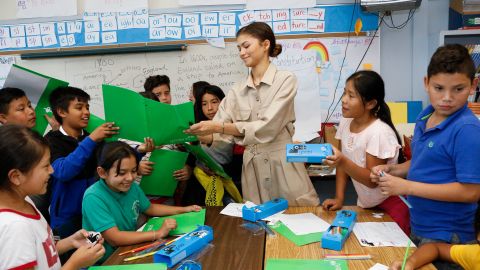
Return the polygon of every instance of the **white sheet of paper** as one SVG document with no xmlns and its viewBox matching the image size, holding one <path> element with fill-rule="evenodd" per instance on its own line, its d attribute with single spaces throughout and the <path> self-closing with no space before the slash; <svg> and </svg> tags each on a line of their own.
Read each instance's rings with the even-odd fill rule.
<svg viewBox="0 0 480 270">
<path fill-rule="evenodd" d="M 401 247 L 405 247 L 408 245 L 409 239 L 408 237 L 395 222 L 360 222 L 355 224 L 353 230 L 361 246 L 371 247 L 373 246 L 377 247 L 386 246 Z"/>
<path fill-rule="evenodd" d="M 242 210 L 243 206 L 252 207 L 257 205 L 249 201 L 248 200 L 245 204 L 241 203 L 230 203 L 226 206 L 224 208 L 220 213 L 221 214 L 236 217 L 242 217 Z"/>
<path fill-rule="evenodd" d="M 225 41 L 223 37 L 218 37 L 214 38 L 206 38 L 207 41 L 211 46 L 219 48 L 225 48 Z"/>
<path fill-rule="evenodd" d="M 26 18 L 47 17 L 66 16 L 77 15 L 77 0 L 60 0 L 38 1 L 31 1 L 17 0 L 17 18 Z"/>
<path fill-rule="evenodd" d="M 375 265 L 368 269 L 371 270 L 387 270 L 389 269 L 388 266 L 378 263 L 375 264 Z"/>
<path fill-rule="evenodd" d="M 129 12 L 138 9 L 148 9 L 148 0 L 116 0 L 114 5 L 112 5 L 111 0 L 84 0 L 84 8 L 85 12 Z"/>
<path fill-rule="evenodd" d="M 284 214 L 280 217 L 280 221 L 290 229 L 294 234 L 299 235 L 303 235 L 312 233 L 323 232 L 327 230 L 330 224 L 319 217 L 312 213 L 304 213 L 300 214 Z"/>
<path fill-rule="evenodd" d="M 265 0 L 261 1 L 257 0 L 247 0 L 246 9 L 249 10 L 254 10 L 275 9 L 298 8 L 303 8 L 314 7 L 316 4 L 316 0 L 284 0 L 280 1 L 272 0 Z"/>
<path fill-rule="evenodd" d="M 219 5 L 226 5 L 241 4 L 245 4 L 247 0 L 178 0 L 178 4 L 182 6 L 200 6 Z"/>
</svg>

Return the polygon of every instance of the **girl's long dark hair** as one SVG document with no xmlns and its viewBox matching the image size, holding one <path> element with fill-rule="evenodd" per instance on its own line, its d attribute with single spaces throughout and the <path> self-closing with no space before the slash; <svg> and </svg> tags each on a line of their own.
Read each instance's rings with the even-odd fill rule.
<svg viewBox="0 0 480 270">
<path fill-rule="evenodd" d="M 98 166 L 102 168 L 106 171 L 110 170 L 117 161 L 116 168 L 116 174 L 118 175 L 120 171 L 121 165 L 121 159 L 128 158 L 132 156 L 135 157 L 137 166 L 138 166 L 139 161 L 138 157 L 133 149 L 127 144 L 123 142 L 119 141 L 110 142 L 105 144 L 101 149 L 98 154 Z"/>
<path fill-rule="evenodd" d="M 196 124 L 197 123 L 201 121 L 209 120 L 205 114 L 203 113 L 202 106 L 202 99 L 205 94 L 210 94 L 216 96 L 219 100 L 220 102 L 225 96 L 225 95 L 223 91 L 220 87 L 213 85 L 207 85 L 202 88 L 198 89 L 195 96 L 195 103 L 194 108 Z"/>
<path fill-rule="evenodd" d="M 380 75 L 373 71 L 365 70 L 354 72 L 346 81 L 352 81 L 354 87 L 361 97 L 364 104 L 369 101 L 376 100 L 377 102 L 376 106 L 371 110 L 371 113 L 392 128 L 395 133 L 398 142 L 401 146 L 402 144 L 401 138 L 392 121 L 391 116 L 390 110 L 384 99 L 385 97 L 385 89 L 384 82 Z M 405 161 L 405 158 L 402 151 L 399 152 L 398 162 L 401 163 Z"/>
</svg>

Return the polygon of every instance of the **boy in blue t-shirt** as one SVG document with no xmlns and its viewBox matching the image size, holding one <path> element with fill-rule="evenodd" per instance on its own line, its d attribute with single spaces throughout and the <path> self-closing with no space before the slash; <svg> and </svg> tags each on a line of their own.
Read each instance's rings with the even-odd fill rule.
<svg viewBox="0 0 480 270">
<path fill-rule="evenodd" d="M 88 94 L 82 90 L 74 87 L 59 87 L 50 94 L 50 105 L 55 118 L 61 125 L 59 130 L 47 133 L 45 137 L 49 141 L 51 152 L 51 161 L 54 172 L 51 176 L 52 191 L 50 211 L 51 219 L 51 226 L 57 235 L 63 238 L 68 236 L 80 229 L 82 224 L 82 200 L 85 190 L 96 181 L 96 164 L 95 151 L 99 143 L 117 133 L 119 128 L 112 123 L 105 123 L 98 127 L 90 134 L 84 130 L 88 124 L 90 114 L 88 102 L 90 98 Z"/>
<path fill-rule="evenodd" d="M 439 47 L 430 60 L 427 76 L 424 81 L 431 104 L 418 116 L 412 141 L 412 161 L 396 165 L 382 165 L 372 168 L 371 177 L 373 182 L 378 182 L 385 195 L 407 195 L 412 208 L 410 209 L 412 234 L 411 238 L 415 244 L 420 245 L 430 242 L 442 242 L 456 244 L 475 243 L 476 236 L 472 226 L 480 195 L 480 122 L 467 106 L 468 97 L 475 91 L 479 79 L 475 77 L 475 68 L 467 49 L 460 45 L 456 44 Z M 436 262 L 435 266 L 440 269 L 451 269 L 452 265 Z M 386 176 L 379 177 L 384 171 Z"/>
</svg>

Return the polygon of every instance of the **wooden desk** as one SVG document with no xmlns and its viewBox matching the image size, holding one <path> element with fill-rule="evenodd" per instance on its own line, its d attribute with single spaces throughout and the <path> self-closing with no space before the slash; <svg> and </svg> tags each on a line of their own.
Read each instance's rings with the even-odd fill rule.
<svg viewBox="0 0 480 270">
<path fill-rule="evenodd" d="M 211 270 L 239 269 L 262 270 L 263 266 L 265 242 L 265 232 L 255 236 L 250 232 L 239 227 L 244 221 L 240 218 L 232 217 L 218 214 L 224 207 L 208 207 L 206 213 L 206 219 L 205 224 L 211 226 L 214 232 L 213 248 L 200 258 L 202 269 Z M 153 263 L 153 257 L 149 257 L 129 262 L 123 262 L 123 259 L 132 255 L 128 255 L 118 256 L 119 253 L 145 244 L 136 245 L 118 248 L 108 259 L 103 265 L 108 265 L 148 263 Z"/>
<path fill-rule="evenodd" d="M 342 251 L 325 250 L 320 247 L 320 243 L 314 243 L 299 247 L 281 235 L 274 237 L 267 236 L 265 252 L 265 266 L 267 258 L 303 259 L 323 259 L 325 253 L 332 254 L 346 253 L 349 254 L 370 254 L 373 258 L 370 260 L 351 260 L 348 262 L 349 268 L 357 270 L 368 269 L 378 262 L 388 266 L 395 260 L 402 260 L 405 252 L 405 248 L 393 247 L 361 247 L 354 234 L 353 231 L 347 240 Z M 330 223 L 335 219 L 336 212 L 331 212 L 325 211 L 320 207 L 291 207 L 285 212 L 290 214 L 310 212 L 315 214 Z M 382 219 L 372 218 L 372 210 L 367 210 L 354 206 L 343 208 L 357 211 L 357 222 L 387 222 L 393 220 L 388 216 L 385 215 Z M 437 269 L 431 264 L 420 269 L 424 270 Z M 410 254 L 416 249 L 410 248 Z"/>
</svg>

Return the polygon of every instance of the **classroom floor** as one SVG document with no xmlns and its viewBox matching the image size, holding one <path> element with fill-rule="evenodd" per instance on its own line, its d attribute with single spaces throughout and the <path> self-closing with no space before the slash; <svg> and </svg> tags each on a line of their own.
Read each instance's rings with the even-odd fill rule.
<svg viewBox="0 0 480 270">
<path fill-rule="evenodd" d="M 311 177 L 312 182 L 320 198 L 321 203 L 328 198 L 335 198 L 335 176 L 326 176 L 324 177 Z M 345 198 L 344 205 L 356 205 L 357 199 L 357 195 L 353 186 L 352 181 L 348 181 L 345 194 Z"/>
</svg>

